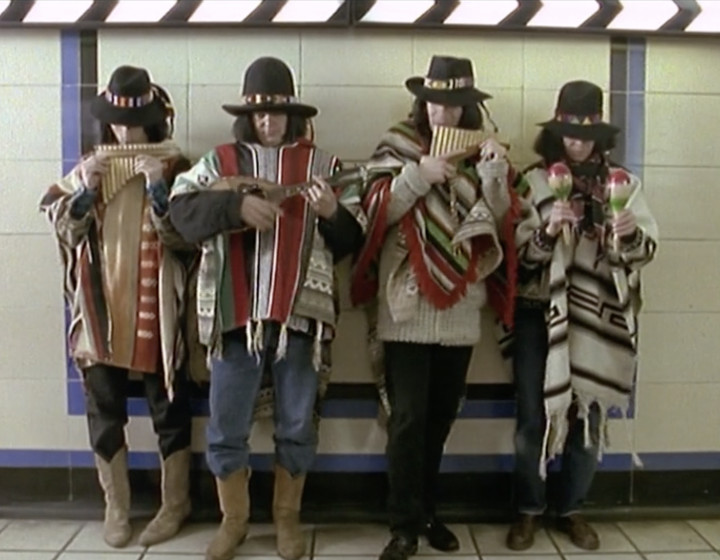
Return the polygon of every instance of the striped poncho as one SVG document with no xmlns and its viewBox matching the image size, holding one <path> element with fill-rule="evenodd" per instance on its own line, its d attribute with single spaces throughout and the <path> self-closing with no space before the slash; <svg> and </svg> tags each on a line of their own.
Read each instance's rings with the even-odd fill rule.
<svg viewBox="0 0 720 560">
<path fill-rule="evenodd" d="M 551 247 L 543 247 L 537 235 L 522 258 L 529 267 L 543 266 L 550 289 L 549 328 L 549 350 L 547 359 L 544 392 L 547 426 L 545 451 L 550 458 L 562 451 L 568 431 L 568 413 L 574 397 L 580 418 L 587 418 L 591 405 L 596 402 L 601 411 L 599 454 L 607 444 L 606 427 L 608 409 L 616 407 L 624 413 L 628 408 L 636 370 L 637 346 L 637 315 L 641 302 L 639 270 L 655 256 L 658 238 L 657 225 L 648 208 L 638 178 L 632 177 L 632 193 L 627 206 L 635 215 L 638 226 L 637 234 L 632 242 L 615 250 L 610 239 L 594 239 L 579 233 L 569 246 L 560 239 Z M 547 221 L 555 198 L 548 185 L 546 169 L 534 168 L 523 177 L 531 189 L 532 196 L 543 222 Z M 540 472 L 545 475 L 545 459 Z"/>
</svg>

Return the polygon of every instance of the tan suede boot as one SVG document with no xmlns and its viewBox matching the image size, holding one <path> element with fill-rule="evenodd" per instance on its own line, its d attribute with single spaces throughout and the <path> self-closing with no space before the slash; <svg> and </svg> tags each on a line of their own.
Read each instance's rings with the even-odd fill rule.
<svg viewBox="0 0 720 560">
<path fill-rule="evenodd" d="M 220 526 L 208 547 L 206 553 L 205 560 L 231 560 L 234 556 L 236 547 L 242 543 L 247 535 L 250 504 L 249 500 L 248 485 L 250 473 L 249 469 L 241 469 L 234 472 L 224 480 L 216 477 L 217 490 L 220 506 L 223 516 Z"/>
<path fill-rule="evenodd" d="M 297 560 L 306 554 L 306 542 L 300 526 L 300 513 L 303 490 L 306 476 L 304 474 L 294 477 L 283 467 L 275 465 L 275 479 L 273 505 L 273 514 L 277 535 L 277 550 L 279 555 L 286 560 Z"/>
<path fill-rule="evenodd" d="M 129 522 L 130 492 L 127 463 L 127 450 L 123 446 L 108 463 L 96 453 L 95 460 L 100 484 L 104 492 L 105 509 L 103 538 L 108 545 L 117 548 L 124 547 L 131 540 L 132 530 Z"/>
<path fill-rule="evenodd" d="M 183 522 L 189 515 L 191 511 L 191 504 L 189 496 L 189 474 L 191 454 L 190 449 L 186 448 L 175 452 L 162 461 L 161 482 L 161 489 L 162 503 L 160 509 L 141 534 L 138 542 L 143 546 L 149 546 L 163 542 L 177 534 Z"/>
</svg>

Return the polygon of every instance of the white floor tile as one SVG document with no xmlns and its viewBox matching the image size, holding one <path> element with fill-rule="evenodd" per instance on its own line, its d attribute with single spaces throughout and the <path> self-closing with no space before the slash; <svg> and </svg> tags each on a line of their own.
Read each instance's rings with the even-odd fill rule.
<svg viewBox="0 0 720 560">
<path fill-rule="evenodd" d="M 482 560 L 528 560 L 530 557 L 534 560 L 562 560 L 562 556 L 559 554 L 535 554 L 529 552 L 525 553 L 517 553 L 510 555 L 483 555 Z M 603 559 L 607 560 L 611 559 Z"/>
<path fill-rule="evenodd" d="M 191 524 L 183 527 L 178 535 L 167 541 L 151 547 L 147 550 L 152 554 L 162 553 L 173 553 L 196 554 L 204 553 L 210 541 L 217 530 L 219 524 Z"/>
<path fill-rule="evenodd" d="M 378 556 L 391 537 L 386 525 L 344 525 L 328 525 L 316 527 L 315 546 L 314 554 L 325 556 L 353 554 Z"/>
<path fill-rule="evenodd" d="M 115 552 L 63 552 L 58 558 L 58 560 L 140 560 L 142 552 L 126 553 L 119 550 Z"/>
<path fill-rule="evenodd" d="M 171 553 L 167 554 L 150 554 L 150 553 L 143 556 L 143 560 L 205 560 L 205 554 L 175 554 Z"/>
<path fill-rule="evenodd" d="M 617 554 L 613 553 L 607 553 L 600 551 L 590 553 L 566 554 L 564 556 L 565 560 L 643 560 L 643 557 L 637 553 L 621 553 Z"/>
<path fill-rule="evenodd" d="M 661 553 L 650 553 L 645 555 L 647 560 L 720 560 L 720 555 L 715 552 L 663 552 Z"/>
<path fill-rule="evenodd" d="M 472 540 L 469 528 L 467 525 L 454 524 L 447 527 L 457 536 L 460 545 L 459 550 L 451 553 L 444 553 L 436 550 L 429 546 L 427 539 L 423 538 L 419 539 L 418 555 L 422 555 L 424 560 L 430 560 L 429 557 L 441 555 L 445 557 L 451 556 L 452 557 L 469 555 L 475 557 L 476 555 L 476 550 Z"/>
<path fill-rule="evenodd" d="M 720 520 L 716 519 L 711 520 L 691 520 L 687 522 L 706 539 L 711 545 L 717 549 L 720 549 Z"/>
<path fill-rule="evenodd" d="M 53 560 L 57 552 L 52 552 L 48 551 L 44 552 L 13 551 L 0 551 L 0 560 Z"/>
<path fill-rule="evenodd" d="M 684 521 L 644 521 L 640 522 L 619 522 L 619 526 L 641 552 L 661 552 L 698 551 L 711 550 L 710 545 L 706 542 Z"/>
<path fill-rule="evenodd" d="M 103 526 L 102 522 L 95 521 L 85 523 L 81 530 L 72 540 L 65 550 L 75 552 L 118 552 L 118 549 L 111 547 L 104 542 L 103 537 Z M 137 543 L 140 533 L 145 526 L 144 522 L 140 524 L 132 521 L 133 535 L 129 544 L 121 550 L 122 552 L 135 553 L 140 553 L 145 549 Z"/>
<path fill-rule="evenodd" d="M 537 555 L 548 554 L 554 554 L 558 552 L 556 548 L 544 528 L 540 528 L 535 534 L 535 541 L 533 547 L 527 551 L 519 552 L 508 549 L 506 545 L 506 538 L 509 527 L 508 525 L 486 524 L 473 525 L 471 529 L 480 552 L 484 558 L 489 554 L 509 554 L 526 558 Z"/>
<path fill-rule="evenodd" d="M 36 521 L 28 520 L 12 520 L 0 534 L 0 550 L 23 550 L 46 551 L 58 551 L 63 548 L 78 531 L 83 523 L 76 522 L 43 520 Z"/>
<path fill-rule="evenodd" d="M 614 523 L 592 523 L 592 526 L 598 534 L 600 541 L 600 547 L 602 551 L 606 553 L 627 552 L 637 552 L 634 546 Z M 553 540 L 561 552 L 571 554 L 584 552 L 571 542 L 567 534 L 561 532 L 551 528 L 550 533 Z M 614 556 L 612 560 L 616 560 Z"/>
</svg>

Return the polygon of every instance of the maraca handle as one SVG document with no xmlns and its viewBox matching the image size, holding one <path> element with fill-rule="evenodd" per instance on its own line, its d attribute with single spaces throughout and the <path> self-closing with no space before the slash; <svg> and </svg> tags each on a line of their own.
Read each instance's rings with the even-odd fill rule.
<svg viewBox="0 0 720 560">
<path fill-rule="evenodd" d="M 566 245 L 570 245 L 572 241 L 572 234 L 570 228 L 570 224 L 564 222 L 562 230 L 563 239 Z"/>
</svg>

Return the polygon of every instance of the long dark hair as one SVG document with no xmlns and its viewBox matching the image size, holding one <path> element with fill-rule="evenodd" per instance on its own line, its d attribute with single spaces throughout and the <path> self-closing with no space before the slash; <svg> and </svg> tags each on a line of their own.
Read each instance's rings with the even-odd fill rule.
<svg viewBox="0 0 720 560">
<path fill-rule="evenodd" d="M 432 137 L 427 110 L 427 102 L 420 99 L 416 98 L 413 104 L 410 117 L 416 129 L 421 137 L 429 144 Z M 459 128 L 475 130 L 482 129 L 484 125 L 483 121 L 483 117 L 479 107 L 477 104 L 463 106 L 463 111 L 458 124 Z"/>
<path fill-rule="evenodd" d="M 567 158 L 562 136 L 561 137 L 547 129 L 543 128 L 538 134 L 534 142 L 533 149 L 543 160 L 547 165 Z M 597 154 L 604 155 L 615 147 L 615 135 L 610 135 L 605 138 L 595 140 L 592 154 Z"/>
<path fill-rule="evenodd" d="M 251 113 L 239 115 L 233 123 L 232 131 L 234 137 L 238 142 L 259 143 L 255 127 L 252 121 Z M 290 144 L 301 138 L 305 137 L 309 130 L 309 126 L 308 119 L 292 114 L 288 114 L 287 127 L 283 143 Z"/>
<path fill-rule="evenodd" d="M 161 121 L 143 127 L 148 143 L 158 143 L 171 138 L 174 132 L 174 126 L 175 110 L 168 92 L 163 88 L 153 83 L 154 93 L 159 97 L 164 106 L 165 114 L 165 118 Z M 114 144 L 118 142 L 113 133 L 110 125 L 115 123 L 109 123 L 96 121 L 97 130 L 96 134 L 99 139 L 101 144 Z"/>
</svg>

